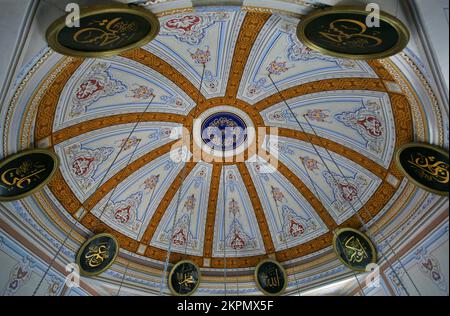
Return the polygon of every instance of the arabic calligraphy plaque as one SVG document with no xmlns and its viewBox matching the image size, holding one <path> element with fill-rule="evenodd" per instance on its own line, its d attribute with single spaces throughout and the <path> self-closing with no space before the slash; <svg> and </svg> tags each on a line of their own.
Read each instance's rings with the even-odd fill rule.
<svg viewBox="0 0 450 316">
<path fill-rule="evenodd" d="M 0 201 L 7 201 L 18 200 L 34 193 L 48 183 L 51 179 L 59 165 L 59 159 L 53 152 L 46 150 L 36 149 L 23 152 L 12 156 L 0 162 Z"/>
<path fill-rule="evenodd" d="M 99 275 L 110 267 L 114 262 L 117 256 L 119 249 L 117 241 L 111 234 L 103 233 L 94 236 L 85 242 L 79 251 L 77 255 L 76 261 L 80 269 L 81 275 L 92 276 Z"/>
<path fill-rule="evenodd" d="M 158 35 L 159 29 L 159 20 L 149 11 L 138 7 L 120 6 L 96 7 L 81 10 L 79 21 L 79 27 L 68 27 L 66 24 L 66 17 L 63 17 L 54 22 L 49 28 L 47 32 L 47 40 L 51 48 L 62 54 L 72 56 L 89 57 L 110 56 L 145 45 Z"/>
<path fill-rule="evenodd" d="M 373 244 L 367 236 L 357 230 L 349 228 L 345 228 L 343 229 L 338 229 L 335 233 L 333 241 L 333 247 L 340 261 L 344 263 L 348 267 L 353 270 L 365 273 L 367 265 L 377 262 L 377 256 L 375 248 Z"/>
<path fill-rule="evenodd" d="M 396 54 L 405 48 L 409 40 L 410 35 L 407 29 L 401 21 L 394 17 L 384 12 L 380 12 L 379 27 L 369 25 L 365 22 L 370 12 L 363 8 L 342 6 L 316 11 L 309 15 L 300 22 L 297 29 L 297 35 L 300 41 L 311 49 L 316 50 L 323 54 L 341 58 L 360 59 L 372 59 L 385 58 Z"/>
<path fill-rule="evenodd" d="M 257 266 L 255 270 L 255 277 L 258 288 L 266 295 L 278 295 L 282 293 L 285 289 L 287 284 L 287 275 L 283 267 L 277 262 L 273 260 L 268 259 L 260 262 Z"/>
<path fill-rule="evenodd" d="M 449 192 L 449 155 L 445 150 L 427 144 L 415 143 L 410 143 L 402 146 L 396 153 L 396 162 L 399 169 L 413 182 L 418 186 L 430 192 L 442 195 L 447 195 Z"/>
<path fill-rule="evenodd" d="M 185 296 L 193 294 L 197 289 L 200 283 L 201 276 L 200 271 L 198 267 L 194 262 L 187 260 L 183 260 L 174 265 L 169 275 L 169 287 L 174 295 Z"/>
</svg>

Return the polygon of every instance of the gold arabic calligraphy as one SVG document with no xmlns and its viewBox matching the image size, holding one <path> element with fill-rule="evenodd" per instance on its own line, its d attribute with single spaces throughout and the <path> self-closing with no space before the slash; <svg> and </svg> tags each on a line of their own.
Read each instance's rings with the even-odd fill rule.
<svg viewBox="0 0 450 316">
<path fill-rule="evenodd" d="M 97 245 L 93 245 L 89 247 L 89 251 L 86 253 L 85 258 L 89 267 L 93 268 L 97 267 L 102 264 L 105 259 L 109 258 L 109 244 L 105 243 L 103 244 Z"/>
<path fill-rule="evenodd" d="M 345 252 L 347 256 L 348 261 L 352 263 L 361 263 L 364 259 L 368 258 L 368 256 L 366 252 L 359 239 L 354 236 L 352 236 L 345 242 L 344 246 Z"/>
<path fill-rule="evenodd" d="M 189 285 L 197 283 L 196 282 L 194 278 L 191 274 L 187 273 L 177 273 L 177 278 L 179 286 L 180 285 L 189 287 Z"/>
<path fill-rule="evenodd" d="M 33 162 L 28 160 L 21 163 L 20 167 L 11 168 L 3 172 L 0 177 L 3 184 L 11 188 L 25 189 L 28 186 L 36 179 L 39 179 L 39 175 L 45 171 L 46 171 L 46 167 L 38 162 Z"/>
<path fill-rule="evenodd" d="M 431 181 L 433 180 L 446 185 L 449 181 L 449 167 L 448 163 L 442 162 L 444 161 L 437 160 L 435 156 L 425 156 L 419 153 L 418 152 L 416 156 L 412 155 L 410 160 L 407 161 L 414 167 L 418 169 L 423 172 L 421 176 Z"/>
<path fill-rule="evenodd" d="M 123 19 L 119 17 L 111 20 L 94 21 L 91 27 L 84 28 L 74 34 L 73 39 L 76 42 L 82 44 L 90 44 L 102 47 L 118 42 L 126 40 L 131 38 L 134 34 L 137 29 L 137 24 L 134 22 L 128 22 L 121 20 Z"/>
<path fill-rule="evenodd" d="M 376 47 L 382 44 L 383 40 L 373 35 L 366 34 L 367 26 L 363 23 L 359 21 L 350 19 L 339 19 L 330 23 L 328 27 L 328 31 L 324 32 L 319 32 L 319 34 L 328 39 L 334 42 L 338 46 L 344 46 L 347 48 L 357 47 L 361 48 L 368 47 Z"/>
</svg>

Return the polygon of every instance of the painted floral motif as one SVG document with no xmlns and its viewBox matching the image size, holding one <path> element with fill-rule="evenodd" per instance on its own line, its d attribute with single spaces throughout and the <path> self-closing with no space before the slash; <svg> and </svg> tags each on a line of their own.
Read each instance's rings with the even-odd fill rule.
<svg viewBox="0 0 450 316">
<path fill-rule="evenodd" d="M 190 231 L 190 215 L 185 213 L 178 219 L 175 225 L 173 230 L 173 234 L 171 237 L 171 241 L 173 245 L 178 247 L 185 246 L 196 247 L 197 243 Z M 166 232 L 161 235 L 161 241 L 167 241 L 166 237 L 170 235 Z"/>
<path fill-rule="evenodd" d="M 155 97 L 154 91 L 155 90 L 147 86 L 139 85 L 133 89 L 130 89 L 129 94 L 126 96 L 136 99 L 140 99 L 145 100 Z"/>
<path fill-rule="evenodd" d="M 207 29 L 217 22 L 221 22 L 226 20 L 230 17 L 228 13 L 208 13 L 206 14 L 198 15 L 188 14 L 182 15 L 162 21 L 160 35 L 163 36 L 174 36 L 180 41 L 193 46 L 199 45 L 204 38 L 205 38 Z"/>
<path fill-rule="evenodd" d="M 177 96 L 161 96 L 161 101 L 166 105 L 175 108 L 185 108 L 186 106 L 182 98 L 181 98 Z"/>
<path fill-rule="evenodd" d="M 285 237 L 287 241 L 288 240 L 297 238 L 301 236 L 306 232 L 313 231 L 317 229 L 317 224 L 311 219 L 307 219 L 302 217 L 298 214 L 292 209 L 286 205 L 283 205 L 281 209 L 282 217 L 283 221 L 282 226 L 283 234 L 282 241 Z"/>
<path fill-rule="evenodd" d="M 48 283 L 48 287 L 47 291 L 46 296 L 57 296 L 62 286 L 62 284 L 63 282 L 59 279 L 53 276 L 49 281 Z"/>
<path fill-rule="evenodd" d="M 99 166 L 108 159 L 109 156 L 114 152 L 114 148 L 110 147 L 103 147 L 95 149 L 85 148 L 80 144 L 74 144 L 67 148 L 66 152 L 69 158 L 69 168 L 72 174 L 83 189 L 87 189 L 91 187 L 95 180 L 93 178 Z"/>
<path fill-rule="evenodd" d="M 284 61 L 279 61 L 278 62 L 279 58 L 277 58 L 271 62 L 267 67 L 266 69 L 269 73 L 271 75 L 280 75 L 288 71 L 290 69 L 286 66 L 286 62 Z"/>
<path fill-rule="evenodd" d="M 241 224 L 238 219 L 234 218 L 230 226 L 227 234 L 225 240 L 226 247 L 235 250 L 251 249 L 256 247 L 256 241 L 249 236 L 244 230 Z M 223 244 L 222 242 L 219 249 L 223 250 Z"/>
<path fill-rule="evenodd" d="M 160 174 L 156 174 L 158 175 L 152 175 L 144 181 L 144 191 L 145 189 L 148 193 L 149 192 L 155 189 L 158 183 L 160 178 Z"/>
<path fill-rule="evenodd" d="M 399 264 L 398 266 L 394 268 L 395 272 L 391 270 L 388 274 L 388 276 L 390 280 L 394 290 L 396 291 L 398 296 L 407 295 L 407 292 L 406 292 L 402 281 L 401 280 L 403 273 L 404 270 L 400 268 Z"/>
<path fill-rule="evenodd" d="M 187 197 L 185 202 L 184 203 L 184 210 L 187 212 L 192 212 L 194 209 L 196 205 L 197 200 L 194 194 L 191 195 Z"/>
<path fill-rule="evenodd" d="M 313 172 L 317 170 L 320 170 L 319 166 L 319 162 L 316 160 L 307 156 L 303 157 L 300 156 L 299 158 L 303 165 L 309 170 Z"/>
<path fill-rule="evenodd" d="M 232 217 L 236 217 L 240 215 L 240 207 L 238 202 L 233 198 L 229 201 L 228 206 L 228 212 L 234 216 Z"/>
<path fill-rule="evenodd" d="M 276 137 L 271 137 L 270 139 L 269 137 L 267 148 L 268 146 L 269 152 L 269 153 L 273 154 L 279 152 L 279 153 L 283 153 L 287 155 L 291 155 L 295 153 L 294 152 L 291 148 L 290 150 L 289 144 L 285 142 L 281 142 L 276 139 L 274 138 Z"/>
<path fill-rule="evenodd" d="M 321 122 L 327 122 L 330 120 L 328 120 L 330 116 L 330 112 L 326 110 L 318 109 L 310 109 L 304 114 L 307 119 L 312 121 Z"/>
<path fill-rule="evenodd" d="M 415 256 L 416 254 L 416 259 L 419 263 L 420 271 L 425 275 L 443 292 L 447 293 L 448 289 L 447 282 L 443 274 L 438 260 L 434 256 L 427 254 L 426 248 L 422 247 L 416 251 Z"/>
<path fill-rule="evenodd" d="M 348 177 L 344 178 L 337 174 L 324 171 L 323 175 L 328 185 L 332 188 L 335 200 L 331 205 L 334 209 L 340 213 L 344 212 L 347 208 L 357 202 L 362 191 L 363 187 L 367 186 L 368 181 L 360 175 L 353 177 L 355 178 Z"/>
<path fill-rule="evenodd" d="M 383 150 L 383 143 L 384 125 L 380 117 L 379 111 L 380 107 L 378 103 L 374 101 L 367 101 L 365 105 L 354 112 L 345 112 L 335 115 L 335 118 L 346 126 L 356 130 L 367 143 L 367 147 L 371 150 L 378 153 Z"/>
<path fill-rule="evenodd" d="M 275 121 L 282 122 L 286 122 L 286 123 L 291 120 L 295 120 L 295 119 L 291 113 L 287 110 L 278 110 L 269 114 L 268 117 L 270 120 Z"/>
<path fill-rule="evenodd" d="M 138 192 L 129 196 L 129 197 L 122 201 L 115 203 L 111 201 L 108 204 L 105 208 L 105 214 L 114 220 L 118 224 L 127 226 L 133 231 L 137 231 L 140 224 L 137 219 L 138 209 L 141 202 L 143 196 L 142 192 Z"/>
<path fill-rule="evenodd" d="M 208 87 L 210 92 L 217 92 L 218 88 L 218 80 L 215 78 L 210 70 L 205 70 L 205 75 L 204 82 L 207 87 Z"/>
<path fill-rule="evenodd" d="M 271 186 L 271 190 L 272 196 L 275 202 L 278 202 L 283 203 L 287 202 L 287 201 L 283 192 L 282 193 L 280 188 Z"/>
<path fill-rule="evenodd" d="M 110 65 L 103 63 L 96 63 L 91 69 L 83 78 L 77 89 L 73 98 L 72 99 L 72 106 L 70 114 L 73 118 L 86 112 L 86 108 L 102 98 L 112 96 L 124 92 L 127 88 L 125 84 L 118 80 L 112 78 L 112 75 L 109 69 Z"/>
<path fill-rule="evenodd" d="M 196 64 L 200 64 L 204 65 L 208 63 L 211 59 L 211 54 L 208 46 L 207 45 L 206 50 L 199 49 L 198 47 L 194 53 L 190 52 L 191 57 L 194 61 Z"/>
<path fill-rule="evenodd" d="M 294 62 L 301 61 L 307 62 L 313 60 L 327 61 L 336 63 L 339 67 L 349 69 L 354 68 L 356 65 L 355 61 L 346 59 L 341 59 L 323 55 L 320 53 L 307 47 L 300 42 L 295 35 L 296 31 L 289 29 L 288 32 L 289 33 L 288 40 L 289 44 L 286 50 L 286 56 L 289 60 Z"/>
<path fill-rule="evenodd" d="M 136 137 L 136 136 L 132 136 L 128 138 L 124 138 L 119 141 L 117 146 L 120 151 L 121 147 L 123 152 L 124 152 L 138 145 L 142 139 Z"/>
<path fill-rule="evenodd" d="M 248 97 L 253 97 L 259 95 L 262 91 L 262 89 L 266 83 L 266 78 L 261 78 L 247 87 L 247 91 L 246 93 Z"/>
<path fill-rule="evenodd" d="M 29 281 L 32 273 L 32 265 L 35 263 L 29 257 L 25 257 L 23 261 L 18 263 L 14 266 L 10 272 L 9 279 L 7 283 L 4 291 L 3 296 L 12 296 L 22 287 Z"/>
</svg>

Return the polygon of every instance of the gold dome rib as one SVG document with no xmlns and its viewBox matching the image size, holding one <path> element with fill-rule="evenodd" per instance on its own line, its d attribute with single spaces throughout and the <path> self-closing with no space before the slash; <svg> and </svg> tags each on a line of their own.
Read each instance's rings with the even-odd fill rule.
<svg viewBox="0 0 450 316">
<path fill-rule="evenodd" d="M 264 214 L 263 210 L 256 188 L 252 180 L 249 172 L 245 163 L 238 163 L 237 166 L 238 168 L 245 186 L 247 189 L 255 214 L 261 234 L 266 252 L 268 254 L 274 253 L 275 249 L 268 225 L 267 220 Z"/>
<path fill-rule="evenodd" d="M 255 12 L 247 12 L 242 25 L 238 36 L 232 61 L 226 92 L 226 96 L 229 97 L 236 98 L 240 84 L 250 53 L 259 34 L 262 28 L 270 17 L 272 14 L 263 14 Z"/>
<path fill-rule="evenodd" d="M 212 253 L 214 234 L 215 221 L 216 215 L 218 195 L 219 193 L 220 179 L 223 165 L 217 164 L 213 164 L 213 167 L 211 179 L 209 196 L 208 207 L 205 229 L 204 238 L 204 249 L 203 253 L 205 258 L 212 258 Z"/>
<path fill-rule="evenodd" d="M 285 128 L 278 128 L 278 136 L 285 137 L 305 142 L 311 141 L 314 145 L 328 149 L 331 152 L 333 152 L 357 164 L 368 170 L 381 179 L 385 178 L 388 172 L 387 170 L 369 158 L 358 152 L 352 149 L 341 144 L 335 142 L 327 138 L 320 137 L 313 134 L 306 134 L 299 131 L 294 130 Z"/>
<path fill-rule="evenodd" d="M 180 187 L 183 180 L 183 173 L 185 172 L 186 177 L 189 175 L 196 165 L 196 162 L 186 162 L 185 170 L 181 169 L 175 179 L 169 187 L 149 222 L 149 224 L 146 228 L 144 233 L 141 239 L 141 243 L 149 244 L 164 214 L 167 210 L 170 203 L 175 196 Z"/>
<path fill-rule="evenodd" d="M 363 90 L 370 91 L 387 92 L 387 91 L 383 83 L 380 79 L 366 78 L 341 78 L 337 79 L 328 79 L 310 82 L 283 90 L 281 92 L 284 98 L 289 102 L 290 99 L 310 94 L 329 91 L 342 90 Z M 258 102 L 254 105 L 256 110 L 261 111 L 280 103 L 284 102 L 279 93 L 276 93 Z"/>
<path fill-rule="evenodd" d="M 63 129 L 55 132 L 52 136 L 52 140 L 53 144 L 58 144 L 67 140 L 92 131 L 121 124 L 125 124 L 141 122 L 167 122 L 183 124 L 185 116 L 177 114 L 153 112 L 147 112 L 145 113 L 131 113 L 108 116 L 95 119 L 83 122 Z"/>
<path fill-rule="evenodd" d="M 126 166 L 121 170 L 112 176 L 104 183 L 85 201 L 84 206 L 85 210 L 89 212 L 110 192 L 117 186 L 124 181 L 129 177 L 135 172 L 150 162 L 163 155 L 168 153 L 172 150 L 178 148 L 179 146 L 178 140 L 175 140 L 149 152 L 143 156 L 137 159 Z"/>
<path fill-rule="evenodd" d="M 203 95 L 198 96 L 198 88 L 189 80 L 177 70 L 168 63 L 160 58 L 149 52 L 141 48 L 135 50 L 121 54 L 122 57 L 128 58 L 143 65 L 156 71 L 176 85 L 190 97 L 194 102 L 199 96 L 199 102 L 203 102 L 205 98 Z"/>
</svg>

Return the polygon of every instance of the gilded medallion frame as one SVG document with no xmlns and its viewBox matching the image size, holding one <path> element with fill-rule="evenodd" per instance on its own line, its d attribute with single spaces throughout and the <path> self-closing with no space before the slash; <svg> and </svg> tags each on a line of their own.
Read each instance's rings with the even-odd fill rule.
<svg viewBox="0 0 450 316">
<path fill-rule="evenodd" d="M 255 268 L 254 276 L 256 285 L 261 292 L 268 296 L 278 296 L 282 294 L 285 290 L 287 286 L 288 282 L 288 280 L 287 273 L 285 269 L 278 261 L 271 259 L 264 259 L 259 262 Z M 270 293 L 263 289 L 258 280 L 258 270 L 261 266 L 263 264 L 267 262 L 270 262 L 274 264 L 282 271 L 283 275 L 285 281 L 283 287 L 279 292 L 275 293 Z"/>
<path fill-rule="evenodd" d="M 399 39 L 393 47 L 383 52 L 374 54 L 357 54 L 341 53 L 324 48 L 316 44 L 306 37 L 305 30 L 309 23 L 318 18 L 333 13 L 339 13 L 368 14 L 364 7 L 356 6 L 337 6 L 315 11 L 302 19 L 298 25 L 296 33 L 298 38 L 303 44 L 309 48 L 319 52 L 321 54 L 339 58 L 344 58 L 358 60 L 369 60 L 386 58 L 394 55 L 402 51 L 407 45 L 410 39 L 410 32 L 402 21 L 392 15 L 382 11 L 380 11 L 380 19 L 389 24 L 396 30 L 399 37 Z"/>
<path fill-rule="evenodd" d="M 404 144 L 396 151 L 395 156 L 395 162 L 396 166 L 408 180 L 412 182 L 416 186 L 428 192 L 443 196 L 447 196 L 450 192 L 436 190 L 428 187 L 422 184 L 416 180 L 408 173 L 406 171 L 403 167 L 400 160 L 400 155 L 404 149 L 414 147 L 420 147 L 430 149 L 435 151 L 449 158 L 449 153 L 444 150 L 444 149 L 434 145 L 424 143 L 416 142 L 412 142 Z"/>
<path fill-rule="evenodd" d="M 7 202 L 20 200 L 24 198 L 32 195 L 41 189 L 51 181 L 54 175 L 58 169 L 60 164 L 60 160 L 58 156 L 53 151 L 46 149 L 30 149 L 17 153 L 1 161 L 0 162 L 0 168 L 12 161 L 18 158 L 31 154 L 35 153 L 46 154 L 52 158 L 54 162 L 53 168 L 46 180 L 45 180 L 37 186 L 29 191 L 12 197 L 4 197 L 0 196 L 0 202 Z"/>
<path fill-rule="evenodd" d="M 378 259 L 378 255 L 376 251 L 375 247 L 373 243 L 369 238 L 368 236 L 356 229 L 351 228 L 347 227 L 348 228 L 341 228 L 334 230 L 333 235 L 333 249 L 340 262 L 342 263 L 350 269 L 357 272 L 368 272 L 364 269 L 359 269 L 352 266 L 342 259 L 340 254 L 338 253 L 336 245 L 337 241 L 337 238 L 340 233 L 348 231 L 355 233 L 359 236 L 363 238 L 369 245 L 371 250 L 374 255 L 372 261 L 369 263 L 377 263 Z"/>
<path fill-rule="evenodd" d="M 137 42 L 117 49 L 99 52 L 85 52 L 71 49 L 64 46 L 59 43 L 57 38 L 59 33 L 66 25 L 66 15 L 59 18 L 50 25 L 46 33 L 46 38 L 49 45 L 54 51 L 63 55 L 73 57 L 84 57 L 88 58 L 107 57 L 118 55 L 124 52 L 132 50 L 143 46 L 151 41 L 159 34 L 160 28 L 160 24 L 158 18 L 150 11 L 140 7 L 130 7 L 126 5 L 119 5 L 101 6 L 97 5 L 85 8 L 80 15 L 80 19 L 87 16 L 106 13 L 125 13 L 137 15 L 147 20 L 151 26 L 150 33 Z"/>
<path fill-rule="evenodd" d="M 176 296 L 190 296 L 196 292 L 201 282 L 201 272 L 199 266 L 194 262 L 190 260 L 181 260 L 174 265 L 171 270 L 168 277 L 168 283 L 170 291 Z M 188 263 L 192 265 L 197 269 L 198 275 L 198 281 L 196 285 L 192 291 L 187 294 L 181 294 L 176 292 L 173 287 L 171 281 L 170 281 L 176 268 L 184 263 Z"/>
<path fill-rule="evenodd" d="M 76 258 L 76 263 L 80 269 L 80 275 L 89 277 L 90 276 L 95 276 L 99 275 L 109 269 L 115 261 L 118 255 L 120 249 L 119 244 L 117 240 L 112 234 L 108 233 L 101 233 L 95 235 L 84 242 L 80 249 L 78 250 Z M 99 237 L 108 237 L 112 239 L 116 244 L 116 251 L 114 254 L 113 258 L 110 263 L 99 271 L 97 272 L 88 272 L 82 269 L 80 263 L 81 255 L 85 249 L 89 244 L 92 241 Z"/>
</svg>

